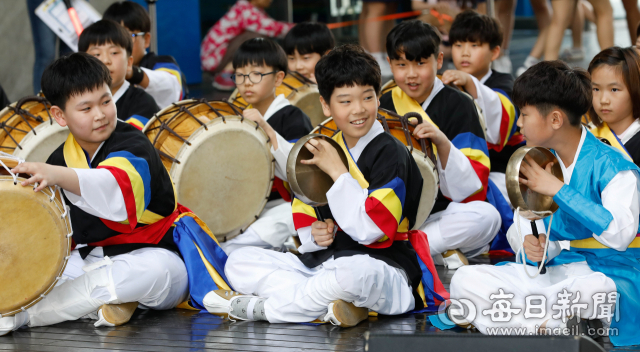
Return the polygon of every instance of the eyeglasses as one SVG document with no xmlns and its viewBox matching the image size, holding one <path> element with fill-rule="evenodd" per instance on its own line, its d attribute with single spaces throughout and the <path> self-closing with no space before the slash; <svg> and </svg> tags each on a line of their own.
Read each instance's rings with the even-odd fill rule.
<svg viewBox="0 0 640 352">
<path fill-rule="evenodd" d="M 250 81 L 254 84 L 257 84 L 261 82 L 264 76 L 276 73 L 278 71 L 274 71 L 266 73 L 262 73 L 255 71 L 254 71 L 247 74 L 232 74 L 231 77 L 232 81 L 233 81 L 238 85 L 242 84 L 245 82 L 245 78 L 248 77 Z"/>
<path fill-rule="evenodd" d="M 140 32 L 136 33 L 131 33 L 131 35 L 134 39 L 139 36 L 143 36 L 147 33 L 145 32 Z"/>
</svg>

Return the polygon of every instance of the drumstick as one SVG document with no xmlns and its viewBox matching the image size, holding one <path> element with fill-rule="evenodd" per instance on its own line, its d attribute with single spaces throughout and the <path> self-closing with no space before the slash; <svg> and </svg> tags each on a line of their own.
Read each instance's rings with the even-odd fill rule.
<svg viewBox="0 0 640 352">
<path fill-rule="evenodd" d="M 534 219 L 531 222 L 531 226 L 534 237 L 538 240 L 539 236 L 538 230 Z M 546 272 L 546 267 L 543 267 L 541 271 L 540 270 L 540 274 L 545 274 Z M 538 262 L 538 267 L 540 268 L 543 264 L 542 262 Z"/>
<path fill-rule="evenodd" d="M 66 7 L 73 26 L 78 36 L 80 36 L 83 30 L 83 27 L 76 11 L 72 5 L 71 4 L 71 0 L 63 0 L 64 3 Z"/>
</svg>

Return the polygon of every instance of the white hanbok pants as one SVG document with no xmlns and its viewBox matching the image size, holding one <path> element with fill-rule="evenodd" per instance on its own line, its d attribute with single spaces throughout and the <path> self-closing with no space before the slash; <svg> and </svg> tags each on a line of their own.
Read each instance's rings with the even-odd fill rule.
<svg viewBox="0 0 640 352">
<path fill-rule="evenodd" d="M 287 240 L 292 236 L 296 235 L 296 231 L 293 223 L 292 208 L 290 203 L 280 199 L 276 199 L 268 202 L 256 221 L 243 233 L 227 241 L 219 244 L 228 255 L 240 248 L 250 246 L 264 248 L 273 248 L 282 247 Z"/>
<path fill-rule="evenodd" d="M 525 272 L 522 264 L 512 263 L 499 266 L 483 265 L 465 266 L 458 269 L 453 276 L 450 286 L 451 298 L 457 300 L 466 299 L 471 301 L 476 309 L 475 319 L 470 322 L 484 334 L 537 334 L 539 328 L 544 322 L 547 328 L 562 327 L 561 305 L 566 303 L 571 307 L 566 316 L 577 314 L 582 318 L 588 319 L 594 316 L 594 310 L 611 318 L 605 311 L 594 304 L 594 295 L 609 294 L 616 291 L 615 282 L 601 273 L 592 271 L 585 261 L 563 265 L 547 267 L 547 273 L 531 279 Z M 506 298 L 510 303 L 509 309 L 521 309 L 518 314 L 513 314 L 508 321 L 498 321 L 505 316 L 482 311 L 492 311 L 498 298 L 491 299 L 491 295 L 500 294 L 500 288 L 507 295 L 513 294 L 513 298 Z M 543 299 L 534 299 L 532 295 L 541 295 L 545 297 L 545 309 L 531 309 L 527 318 L 527 296 L 532 297 L 531 304 L 543 305 Z M 528 265 L 528 271 L 532 276 L 537 272 L 537 268 Z M 562 296 L 565 290 L 571 294 L 567 303 Z M 586 309 L 576 309 L 576 304 L 586 304 Z M 493 328 L 508 328 L 500 330 L 490 330 Z M 507 304 L 500 304 L 504 309 Z M 578 291 L 581 296 L 577 298 Z"/>
<path fill-rule="evenodd" d="M 365 307 L 382 314 L 392 315 L 401 314 L 413 309 L 415 304 L 412 290 L 403 271 L 367 255 L 360 255 L 330 259 L 317 267 L 309 269 L 292 253 L 283 253 L 252 247 L 245 247 L 233 252 L 229 257 L 225 267 L 225 273 L 234 289 L 240 293 L 256 295 L 267 299 L 265 303 L 265 313 L 270 323 L 299 322 L 310 322 L 326 314 L 328 305 L 333 301 L 339 299 L 350 302 L 359 307 Z"/>
<path fill-rule="evenodd" d="M 188 298 L 188 278 L 185 264 L 177 254 L 169 250 L 158 248 L 143 248 L 109 258 L 102 257 L 100 249 L 96 248 L 83 260 L 77 250 L 73 250 L 60 282 L 43 300 L 27 310 L 30 319 L 29 326 L 33 327 L 50 325 L 70 320 L 75 320 L 97 311 L 103 304 L 116 303 L 138 302 L 145 308 L 161 310 L 174 308 Z"/>
<path fill-rule="evenodd" d="M 420 229 L 427 234 L 431 255 L 434 256 L 445 252 L 449 250 L 458 249 L 470 258 L 483 253 L 489 249 L 489 244 L 494 238 L 501 226 L 501 218 L 499 213 L 490 203 L 479 201 L 474 201 L 467 203 L 461 203 L 451 202 L 445 210 L 430 215 Z"/>
</svg>

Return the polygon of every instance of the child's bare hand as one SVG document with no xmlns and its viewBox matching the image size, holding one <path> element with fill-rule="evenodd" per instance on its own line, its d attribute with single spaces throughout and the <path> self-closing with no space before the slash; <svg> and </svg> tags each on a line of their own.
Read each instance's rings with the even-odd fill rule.
<svg viewBox="0 0 640 352">
<path fill-rule="evenodd" d="M 541 262 L 544 254 L 544 250 L 546 239 L 546 234 L 540 234 L 538 239 L 532 235 L 526 235 L 524 241 L 524 246 L 525 253 L 528 259 L 534 262 Z"/>
<path fill-rule="evenodd" d="M 519 181 L 530 189 L 538 193 L 552 197 L 556 195 L 564 185 L 564 183 L 551 173 L 552 169 L 553 163 L 548 163 L 544 169 L 537 164 L 530 156 L 526 155 L 524 162 L 521 163 L 520 171 L 524 176 L 525 178 L 520 177 Z"/>
<path fill-rule="evenodd" d="M 243 111 L 243 114 L 244 118 L 248 119 L 255 122 L 261 127 L 264 129 L 263 125 L 267 124 L 262 115 L 257 109 L 251 108 L 252 109 L 247 109 Z"/>
<path fill-rule="evenodd" d="M 315 165 L 330 176 L 335 182 L 340 175 L 349 172 L 343 163 L 336 149 L 326 141 L 321 138 L 312 138 L 304 146 L 315 156 L 311 159 L 307 160 L 301 160 L 301 163 L 306 164 Z"/>
<path fill-rule="evenodd" d="M 31 175 L 31 177 L 25 181 L 20 182 L 22 186 L 29 186 L 27 185 L 38 183 L 38 186 L 33 190 L 37 192 L 48 186 L 55 186 L 58 182 L 58 174 L 56 171 L 56 166 L 38 162 L 26 162 L 19 165 L 11 171 L 14 173 L 27 174 Z"/>
<path fill-rule="evenodd" d="M 325 221 L 317 221 L 312 224 L 311 232 L 313 237 L 315 241 L 319 246 L 328 247 L 333 242 L 334 236 L 334 229 L 335 225 L 332 219 L 328 219 Z"/>
<path fill-rule="evenodd" d="M 450 143 L 447 137 L 444 133 L 431 123 L 426 121 L 421 122 L 423 123 L 417 125 L 414 130 L 413 135 L 418 138 L 429 138 L 434 145 L 439 148 L 444 143 Z M 413 124 L 417 123 L 417 121 L 413 119 L 409 121 Z"/>
<path fill-rule="evenodd" d="M 446 70 L 442 76 L 442 81 L 444 84 L 448 84 L 452 83 L 457 86 L 466 86 L 471 79 L 469 74 L 461 71 L 455 70 Z"/>
</svg>

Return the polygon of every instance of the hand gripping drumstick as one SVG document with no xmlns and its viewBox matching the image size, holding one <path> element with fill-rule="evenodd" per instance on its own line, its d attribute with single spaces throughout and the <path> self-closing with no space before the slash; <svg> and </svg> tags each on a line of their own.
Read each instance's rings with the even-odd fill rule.
<svg viewBox="0 0 640 352">
<path fill-rule="evenodd" d="M 539 235 L 536 223 L 535 224 L 535 220 L 532 220 L 531 223 L 532 233 L 536 239 L 539 239 Z M 545 274 L 546 272 L 546 267 L 543 267 L 541 271 L 540 270 L 540 274 Z M 542 267 L 543 265 L 543 263 L 542 262 L 538 262 L 538 268 Z M 548 237 L 547 240 L 548 242 Z"/>
<path fill-rule="evenodd" d="M 73 26 L 79 38 L 83 30 L 83 27 L 81 22 L 75 9 L 71 4 L 71 0 L 63 0 L 64 3 L 66 7 Z"/>
</svg>

